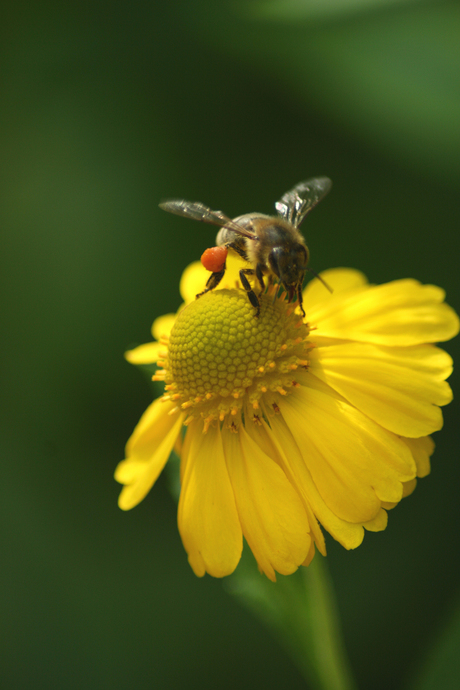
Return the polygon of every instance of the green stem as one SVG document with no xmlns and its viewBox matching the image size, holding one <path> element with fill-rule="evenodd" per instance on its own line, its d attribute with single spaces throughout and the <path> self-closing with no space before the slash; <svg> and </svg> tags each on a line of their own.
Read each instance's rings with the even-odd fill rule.
<svg viewBox="0 0 460 690">
<path fill-rule="evenodd" d="M 341 634 L 341 628 L 331 579 L 324 560 L 317 554 L 308 568 L 301 567 L 295 574 L 286 577 L 278 576 L 276 583 L 272 583 L 255 571 L 254 563 L 249 564 L 245 557 L 230 582 L 230 590 L 236 595 L 260 618 L 271 627 L 313 690 L 356 690 Z"/>
<path fill-rule="evenodd" d="M 310 614 L 307 622 L 304 618 L 299 621 L 299 633 L 304 640 L 308 634 L 312 648 L 309 661 L 305 669 L 309 674 L 313 665 L 317 678 L 317 687 L 323 690 L 354 690 L 356 686 L 352 677 L 351 670 L 341 633 L 341 627 L 331 578 L 328 569 L 320 556 L 316 555 L 309 567 L 300 569 L 306 598 L 310 609 Z M 302 657 L 297 661 L 302 663 Z M 303 633 L 304 625 L 307 630 Z"/>
</svg>

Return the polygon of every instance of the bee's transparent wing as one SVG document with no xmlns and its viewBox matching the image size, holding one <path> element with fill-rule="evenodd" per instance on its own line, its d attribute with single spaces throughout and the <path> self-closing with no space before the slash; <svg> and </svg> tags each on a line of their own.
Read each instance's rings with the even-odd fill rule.
<svg viewBox="0 0 460 690">
<path fill-rule="evenodd" d="M 285 193 L 279 201 L 275 205 L 278 214 L 296 227 L 299 227 L 304 218 L 319 202 L 330 191 L 332 184 L 331 180 L 325 176 L 320 178 L 313 178 L 297 184 L 293 189 Z"/>
<path fill-rule="evenodd" d="M 199 202 L 191 202 L 184 200 L 171 200 L 159 204 L 160 208 L 168 212 L 200 221 L 222 226 L 231 221 L 222 211 L 214 211 Z"/>
<path fill-rule="evenodd" d="M 168 212 L 196 220 L 216 225 L 221 227 L 226 226 L 230 227 L 237 234 L 254 239 L 254 235 L 247 231 L 228 217 L 221 211 L 211 209 L 200 202 L 191 202 L 184 200 L 171 200 L 159 204 L 160 208 Z"/>
</svg>

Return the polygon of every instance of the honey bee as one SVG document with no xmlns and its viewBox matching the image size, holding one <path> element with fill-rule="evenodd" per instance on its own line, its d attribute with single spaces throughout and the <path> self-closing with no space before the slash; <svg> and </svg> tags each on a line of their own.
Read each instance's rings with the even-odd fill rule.
<svg viewBox="0 0 460 690">
<path fill-rule="evenodd" d="M 199 202 L 190 202 L 183 200 L 172 200 L 159 204 L 163 210 L 179 215 L 220 226 L 216 239 L 216 247 L 206 250 L 202 257 L 203 266 L 212 272 L 204 290 L 196 296 L 197 298 L 218 286 L 225 274 L 227 253 L 230 249 L 247 262 L 252 268 L 244 268 L 239 271 L 241 283 L 247 294 L 251 304 L 256 310 L 256 318 L 260 313 L 260 304 L 259 299 L 247 276 L 255 276 L 261 289 L 261 294 L 265 289 L 264 275 L 270 281 L 277 280 L 287 293 L 289 300 L 298 299 L 303 316 L 306 316 L 302 303 L 302 288 L 306 270 L 318 275 L 308 267 L 309 251 L 304 238 L 298 228 L 305 217 L 331 189 L 332 183 L 328 177 L 311 178 L 298 184 L 291 190 L 285 193 L 275 205 L 278 216 L 270 216 L 259 213 L 249 213 L 230 219 L 221 211 L 214 211 Z M 320 276 L 317 276 L 326 287 L 330 289 Z"/>
</svg>

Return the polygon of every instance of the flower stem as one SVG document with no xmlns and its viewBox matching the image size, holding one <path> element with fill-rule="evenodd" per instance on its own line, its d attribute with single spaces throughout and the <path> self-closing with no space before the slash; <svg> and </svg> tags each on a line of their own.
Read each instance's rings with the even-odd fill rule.
<svg viewBox="0 0 460 690">
<path fill-rule="evenodd" d="M 317 554 L 308 568 L 302 567 L 294 574 L 286 577 L 278 576 L 277 582 L 273 583 L 263 577 L 255 570 L 253 562 L 249 564 L 245 558 L 233 576 L 226 581 L 230 584 L 231 592 L 237 596 L 260 618 L 272 628 L 280 642 L 286 649 L 312 690 L 356 690 L 356 685 L 353 679 L 341 634 L 340 623 L 330 576 L 321 557 Z"/>
<path fill-rule="evenodd" d="M 352 678 L 351 669 L 346 653 L 341 634 L 341 627 L 331 577 L 324 561 L 317 555 L 308 568 L 301 568 L 300 572 L 304 586 L 304 591 L 310 610 L 309 621 L 304 623 L 309 629 L 308 634 L 310 638 L 309 643 L 313 645 L 310 664 L 314 666 L 318 680 L 318 688 L 330 690 L 353 690 L 356 686 Z"/>
</svg>

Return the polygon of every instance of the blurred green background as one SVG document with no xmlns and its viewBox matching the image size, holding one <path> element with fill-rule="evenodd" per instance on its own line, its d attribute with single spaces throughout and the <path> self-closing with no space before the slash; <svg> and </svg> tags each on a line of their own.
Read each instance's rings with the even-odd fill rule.
<svg viewBox="0 0 460 690">
<path fill-rule="evenodd" d="M 5 688 L 200 688 L 306 687 L 298 671 L 267 630 L 229 595 L 221 581 L 193 576 L 176 529 L 176 509 L 163 476 L 141 506 L 126 514 L 117 508 L 118 486 L 111 478 L 127 439 L 153 394 L 147 381 L 122 358 L 125 348 L 148 340 L 152 319 L 179 306 L 178 282 L 184 267 L 213 242 L 214 228 L 164 214 L 157 203 L 168 196 L 200 200 L 233 216 L 250 211 L 270 212 L 279 196 L 301 179 L 327 174 L 335 188 L 304 225 L 315 271 L 336 266 L 356 266 L 377 283 L 408 276 L 446 287 L 449 303 L 459 309 L 460 124 L 460 8 L 456 2 L 341 0 L 113 2 L 19 2 L 4 2 L 1 29 L 1 246 L 3 377 L 2 392 L 2 592 L 0 685 Z M 348 553 L 328 538 L 328 563 L 335 582 L 348 651 L 361 688 L 458 688 L 458 664 L 459 518 L 458 405 L 445 408 L 445 430 L 437 435 L 432 474 L 391 514 L 387 532 L 367 535 L 359 550 Z M 445 346 L 455 357 L 458 341 Z"/>
</svg>

